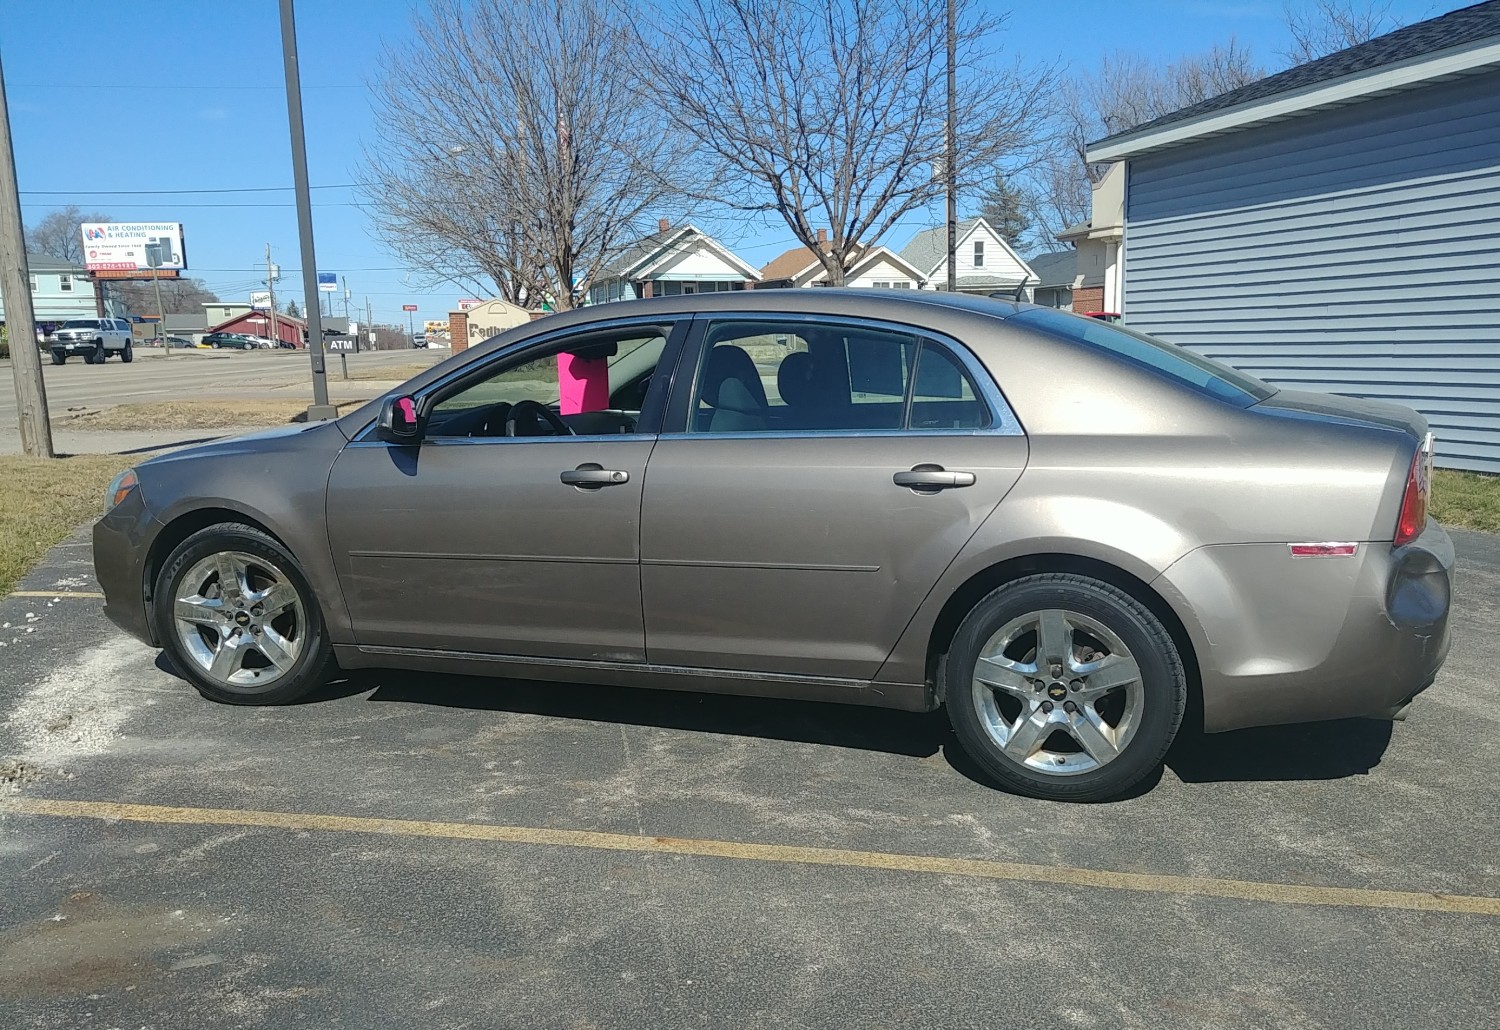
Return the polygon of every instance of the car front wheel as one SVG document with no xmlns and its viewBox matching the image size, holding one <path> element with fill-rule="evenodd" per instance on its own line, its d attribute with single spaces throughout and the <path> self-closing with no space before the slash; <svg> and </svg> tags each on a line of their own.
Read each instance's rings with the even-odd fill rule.
<svg viewBox="0 0 1500 1030">
<path fill-rule="evenodd" d="M 1078 575 L 1044 574 L 1023 578 L 999 588 L 980 601 L 961 624 L 944 667 L 945 703 L 957 737 L 968 753 L 1003 786 L 1018 793 L 1052 800 L 1099 801 L 1122 795 L 1158 769 L 1182 721 L 1187 697 L 1187 678 L 1178 650 L 1160 620 L 1135 598 L 1111 584 Z"/>
<path fill-rule="evenodd" d="M 51 350 L 51 363 L 55 365 L 60 365 L 65 364 L 67 356 L 66 353 L 56 350 Z"/>
<path fill-rule="evenodd" d="M 133 347 L 131 343 L 127 343 L 121 352 L 120 356 L 123 363 L 133 363 Z"/>
<path fill-rule="evenodd" d="M 268 705 L 292 702 L 324 683 L 336 670 L 320 607 L 296 560 L 279 542 L 252 526 L 225 523 L 194 533 L 174 549 L 158 576 L 153 597 L 157 637 L 178 670 L 206 697 L 225 704 Z"/>
</svg>

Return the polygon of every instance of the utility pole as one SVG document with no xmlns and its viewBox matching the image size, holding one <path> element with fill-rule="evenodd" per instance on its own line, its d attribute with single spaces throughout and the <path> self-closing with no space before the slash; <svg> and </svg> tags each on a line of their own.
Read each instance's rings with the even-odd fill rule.
<svg viewBox="0 0 1500 1030">
<path fill-rule="evenodd" d="M 54 458 L 54 452 L 31 294 L 29 266 L 24 244 L 24 236 L 2 65 L 0 65 L 0 290 L 5 300 L 5 319 L 8 329 L 19 424 L 23 452 L 30 456 Z"/>
<path fill-rule="evenodd" d="M 279 329 L 277 318 L 277 304 L 274 286 L 276 278 L 276 271 L 272 263 L 271 250 L 271 244 L 267 241 L 266 250 L 267 284 L 269 293 L 270 313 L 270 332 L 273 343 L 278 349 L 280 344 Z"/>
<path fill-rule="evenodd" d="M 163 349 L 164 358 L 169 357 L 170 351 L 164 330 L 165 314 L 161 299 L 160 286 L 161 249 L 159 244 L 146 244 L 145 249 L 148 265 L 152 272 L 152 279 L 156 304 L 158 309 L 157 338 Z"/>
<path fill-rule="evenodd" d="M 946 120 L 945 161 L 947 232 L 947 290 L 951 293 L 956 292 L 956 255 L 957 233 L 956 202 L 956 162 L 957 158 L 955 118 L 956 114 L 956 0 L 947 0 L 947 115 Z"/>
<path fill-rule="evenodd" d="M 304 283 L 304 306 L 308 308 L 308 347 L 310 355 L 314 401 L 308 410 L 308 421 L 329 420 L 337 417 L 337 409 L 328 403 L 321 306 L 318 302 L 316 263 L 313 232 L 293 0 L 280 0 L 280 18 L 293 167 Z M 309 297 L 315 302 L 311 307 L 305 304 Z"/>
<path fill-rule="evenodd" d="M 373 328 L 372 314 L 370 301 L 368 297 L 366 299 L 366 323 L 370 341 L 370 350 L 376 350 L 375 338 Z"/>
</svg>

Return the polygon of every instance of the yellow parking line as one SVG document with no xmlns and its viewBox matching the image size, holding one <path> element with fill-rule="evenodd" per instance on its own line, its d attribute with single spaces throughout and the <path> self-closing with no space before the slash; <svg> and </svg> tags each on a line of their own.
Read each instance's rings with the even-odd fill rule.
<svg viewBox="0 0 1500 1030">
<path fill-rule="evenodd" d="M 90 592 L 60 590 L 56 591 L 14 591 L 6 596 L 20 598 L 52 598 L 75 599 L 103 599 L 105 595 L 100 592 Z"/>
<path fill-rule="evenodd" d="M 215 825 L 372 834 L 710 857 L 751 861 L 883 870 L 1160 894 L 1225 898 L 1279 904 L 1391 909 L 1500 917 L 1500 898 L 1475 896 L 1306 885 L 1129 872 L 823 848 L 647 836 L 489 824 L 436 822 L 245 810 L 174 807 L 104 802 L 14 798 L 0 801 L 0 812 L 25 815 L 131 821 L 160 824 Z"/>
</svg>

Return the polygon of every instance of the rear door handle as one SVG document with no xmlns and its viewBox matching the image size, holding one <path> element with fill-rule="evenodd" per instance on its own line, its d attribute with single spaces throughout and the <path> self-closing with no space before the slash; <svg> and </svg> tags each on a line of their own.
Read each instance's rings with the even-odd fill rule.
<svg viewBox="0 0 1500 1030">
<path fill-rule="evenodd" d="M 919 492 L 934 492 L 946 489 L 972 486 L 977 481 L 973 472 L 945 470 L 941 465 L 928 463 L 915 466 L 909 471 L 898 472 L 894 474 L 893 481 L 897 486 L 906 487 Z"/>
<path fill-rule="evenodd" d="M 570 485 L 583 489 L 598 489 L 603 487 L 628 483 L 630 478 L 629 473 L 623 470 L 606 470 L 596 463 L 585 463 L 572 470 L 566 470 L 560 473 L 560 480 L 563 484 Z"/>
</svg>

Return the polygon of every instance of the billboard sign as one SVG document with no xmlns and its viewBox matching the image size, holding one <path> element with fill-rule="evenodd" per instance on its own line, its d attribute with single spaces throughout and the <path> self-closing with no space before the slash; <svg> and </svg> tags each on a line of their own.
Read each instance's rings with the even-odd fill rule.
<svg viewBox="0 0 1500 1030">
<path fill-rule="evenodd" d="M 174 222 L 111 223 L 91 222 L 81 224 L 84 262 L 89 271 L 138 271 L 158 267 L 162 269 L 181 270 L 187 268 L 182 224 Z M 156 264 L 148 259 L 148 246 L 152 256 L 157 259 Z"/>
<path fill-rule="evenodd" d="M 257 310 L 269 310 L 272 306 L 270 291 L 254 291 L 250 293 L 249 300 L 251 308 Z"/>
<path fill-rule="evenodd" d="M 466 311 L 479 305 L 482 301 L 478 299 L 469 298 L 461 299 L 457 302 L 459 311 Z"/>
<path fill-rule="evenodd" d="M 410 312 L 414 312 L 418 310 L 418 305 L 412 304 L 404 304 L 402 308 L 404 312 L 405 311 Z"/>
<path fill-rule="evenodd" d="M 337 292 L 337 273 L 331 273 L 317 272 L 317 289 L 321 292 Z"/>
</svg>

